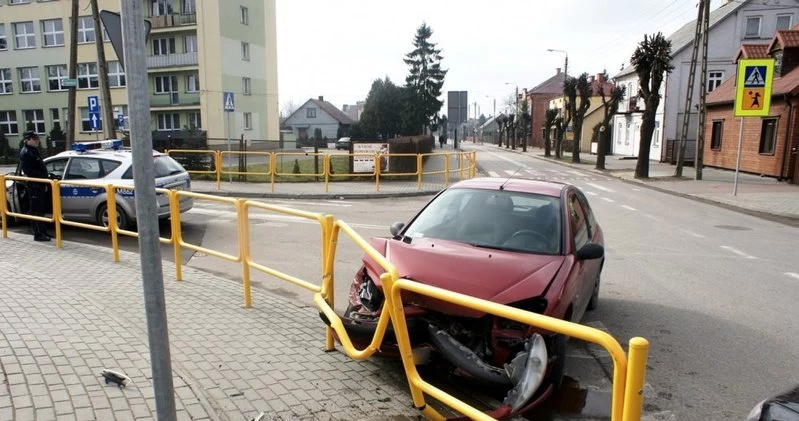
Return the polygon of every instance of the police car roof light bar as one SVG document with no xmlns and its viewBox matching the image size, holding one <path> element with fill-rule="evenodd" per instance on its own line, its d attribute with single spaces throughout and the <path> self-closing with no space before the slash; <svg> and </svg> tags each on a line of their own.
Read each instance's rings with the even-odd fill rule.
<svg viewBox="0 0 799 421">
<path fill-rule="evenodd" d="M 80 142 L 72 144 L 72 150 L 79 152 L 85 152 L 89 150 L 102 149 L 110 149 L 117 150 L 122 149 L 123 145 L 122 140 L 116 139 L 109 140 L 90 142 Z"/>
</svg>

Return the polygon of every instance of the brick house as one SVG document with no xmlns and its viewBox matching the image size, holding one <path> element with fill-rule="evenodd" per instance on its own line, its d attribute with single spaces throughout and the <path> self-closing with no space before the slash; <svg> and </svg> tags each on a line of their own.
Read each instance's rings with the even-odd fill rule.
<svg viewBox="0 0 799 421">
<path fill-rule="evenodd" d="M 765 58 L 772 57 L 776 59 L 769 115 L 765 117 L 747 117 L 743 123 L 740 171 L 759 174 L 799 183 L 799 163 L 796 152 L 799 147 L 797 109 L 799 105 L 799 30 L 777 31 L 770 44 L 743 44 L 735 58 L 735 62 L 742 58 Z M 740 119 L 734 117 L 735 77 L 730 77 L 707 96 L 707 112 L 705 130 L 704 166 L 735 169 L 737 160 Z"/>
<path fill-rule="evenodd" d="M 560 68 L 556 68 L 556 74 L 540 84 L 527 91 L 526 98 L 530 107 L 531 117 L 531 146 L 542 148 L 544 145 L 544 127 L 546 111 L 549 107 L 549 101 L 563 95 L 563 85 L 564 79 L 569 76 L 562 72 Z"/>
</svg>

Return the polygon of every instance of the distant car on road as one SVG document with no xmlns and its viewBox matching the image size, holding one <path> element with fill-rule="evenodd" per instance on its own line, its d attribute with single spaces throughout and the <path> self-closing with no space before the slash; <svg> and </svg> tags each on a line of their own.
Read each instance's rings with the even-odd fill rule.
<svg viewBox="0 0 799 421">
<path fill-rule="evenodd" d="M 335 144 L 336 151 L 337 150 L 341 149 L 346 150 L 350 150 L 351 142 L 351 138 L 349 137 L 341 137 Z"/>
<path fill-rule="evenodd" d="M 63 181 L 60 190 L 62 215 L 67 220 L 93 222 L 103 226 L 108 226 L 108 211 L 104 186 L 108 184 L 134 186 L 131 150 L 122 148 L 122 140 L 108 141 L 76 143 L 71 151 L 66 151 L 43 160 L 51 178 Z M 190 177 L 186 170 L 177 162 L 167 155 L 153 151 L 156 188 L 160 188 L 189 191 L 191 186 Z M 118 228 L 130 229 L 136 221 L 134 194 L 132 189 L 117 189 L 116 195 Z M 28 209 L 26 182 L 7 180 L 6 185 L 9 210 L 16 213 L 26 213 Z M 170 217 L 170 204 L 167 196 L 159 194 L 157 198 L 159 219 L 164 219 Z M 180 212 L 186 212 L 194 205 L 190 197 L 180 197 Z M 24 176 L 19 165 L 12 175 Z M 93 185 L 68 185 L 70 180 Z"/>
<path fill-rule="evenodd" d="M 391 238 L 371 238 L 370 243 L 396 266 L 401 277 L 471 296 L 573 322 L 580 321 L 586 310 L 597 308 L 604 257 L 603 233 L 585 195 L 574 185 L 524 179 L 480 178 L 457 183 L 442 191 L 428 203 L 406 224 L 399 222 L 391 226 Z M 525 413 L 544 394 L 559 386 L 564 370 L 566 346 L 566 337 L 477 311 L 413 293 L 404 293 L 404 310 L 415 355 L 431 355 L 430 361 L 507 394 L 505 404 L 508 415 Z M 342 322 L 354 344 L 362 347 L 371 342 L 384 301 L 384 291 L 378 275 L 384 271 L 366 254 L 361 265 L 355 272 Z M 390 330 L 381 348 L 383 355 L 393 355 L 397 350 L 396 339 Z"/>
</svg>

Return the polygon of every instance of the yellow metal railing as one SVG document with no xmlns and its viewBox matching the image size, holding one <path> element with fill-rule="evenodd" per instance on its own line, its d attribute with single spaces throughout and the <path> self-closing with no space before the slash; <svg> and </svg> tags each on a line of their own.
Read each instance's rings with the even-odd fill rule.
<svg viewBox="0 0 799 421">
<path fill-rule="evenodd" d="M 617 341 L 607 333 L 596 329 L 408 280 L 400 278 L 396 267 L 345 222 L 338 220 L 334 222 L 333 216 L 270 205 L 259 201 L 228 198 L 189 192 L 157 189 L 157 193 L 169 197 L 172 234 L 170 239 L 160 239 L 165 243 L 172 243 L 174 247 L 176 272 L 176 280 L 182 280 L 180 252 L 184 248 L 242 264 L 244 305 L 249 308 L 252 304 L 250 277 L 250 270 L 254 269 L 314 292 L 312 301 L 323 314 L 327 324 L 325 346 L 326 351 L 335 349 L 334 332 L 344 353 L 356 360 L 363 360 L 375 354 L 380 348 L 391 322 L 414 404 L 430 420 L 445 420 L 444 416 L 426 402 L 425 395 L 429 396 L 456 411 L 476 420 L 491 420 L 490 416 L 423 380 L 416 369 L 402 301 L 402 291 L 409 291 L 563 335 L 600 345 L 608 352 L 614 363 L 611 414 L 611 421 L 640 421 L 642 407 L 647 355 L 649 344 L 645 339 L 637 337 L 630 339 L 628 356 Z M 2 217 L 3 236 L 7 238 L 7 220 L 9 216 L 55 223 L 57 244 L 61 248 L 61 224 L 110 232 L 115 261 L 119 261 L 117 234 L 138 235 L 134 232 L 120 230 L 116 222 L 116 195 L 118 188 L 131 189 L 131 186 L 99 185 L 69 181 L 65 182 L 0 175 L 0 213 Z M 250 209 L 258 209 L 316 221 L 320 225 L 322 248 L 322 279 L 321 286 L 255 262 L 250 254 L 249 227 Z M 384 271 L 379 275 L 385 298 L 374 335 L 365 349 L 356 349 L 334 307 L 334 265 L 339 236 L 343 233 Z M 214 201 L 231 205 L 237 214 L 238 254 L 228 254 L 185 242 L 182 237 L 180 219 L 180 197 Z M 104 189 L 109 210 L 109 227 L 98 227 L 64 220 L 61 214 L 60 189 L 62 185 L 87 185 Z M 5 180 L 38 182 L 50 184 L 53 194 L 53 217 L 48 218 L 10 212 L 6 198 Z M 463 154 L 464 164 L 458 163 L 459 171 L 474 172 L 474 158 Z"/>
<path fill-rule="evenodd" d="M 274 193 L 278 177 L 287 178 L 310 178 L 324 180 L 324 192 L 329 192 L 329 183 L 336 179 L 375 178 L 375 192 L 380 192 L 381 183 L 384 179 L 400 177 L 416 177 L 418 191 L 422 189 L 424 176 L 444 175 L 444 186 L 449 186 L 451 178 L 457 175 L 458 179 L 472 178 L 476 176 L 476 152 L 440 152 L 420 154 L 405 153 L 387 154 L 357 153 L 337 154 L 305 152 L 268 152 L 193 150 L 176 149 L 166 151 L 167 155 L 178 158 L 182 156 L 212 156 L 214 170 L 188 170 L 189 174 L 214 175 L 218 190 L 222 188 L 223 176 L 242 175 L 262 176 L 269 180 L 270 190 Z M 342 157 L 351 160 L 356 157 L 368 157 L 374 159 L 374 170 L 367 172 L 336 172 L 332 170 L 334 161 Z M 267 165 L 265 171 L 239 170 L 235 164 L 225 165 L 225 158 L 235 156 L 263 156 Z M 298 173 L 292 171 L 288 172 L 278 165 L 278 161 L 283 158 L 291 159 L 310 158 L 322 160 L 317 170 Z M 384 171 L 381 161 L 400 157 L 415 158 L 416 171 L 399 173 Z M 444 168 L 439 170 L 424 171 L 422 162 L 432 157 L 438 157 L 444 160 Z"/>
</svg>

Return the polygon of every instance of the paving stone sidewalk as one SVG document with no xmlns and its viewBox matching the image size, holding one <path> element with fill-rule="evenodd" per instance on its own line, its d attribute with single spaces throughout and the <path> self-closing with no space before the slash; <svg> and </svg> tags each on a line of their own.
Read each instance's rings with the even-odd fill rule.
<svg viewBox="0 0 799 421">
<path fill-rule="evenodd" d="M 138 254 L 122 252 L 121 263 L 114 263 L 109 249 L 67 242 L 60 251 L 51 243 L 33 243 L 29 236 L 11 233 L 8 239 L 0 239 L 0 287 L 3 291 L 0 310 L 0 420 L 155 420 L 155 411 Z M 264 420 L 337 420 L 418 419 L 420 413 L 412 407 L 405 376 L 397 365 L 377 360 L 353 361 L 341 352 L 324 353 L 324 326 L 315 309 L 263 291 L 253 290 L 253 309 L 241 308 L 241 285 L 185 266 L 183 282 L 172 281 L 173 266 L 164 261 L 165 286 L 178 420 L 250 420 L 265 412 Z M 105 386 L 100 373 L 103 368 L 119 369 L 133 379 L 130 387 Z"/>
</svg>

